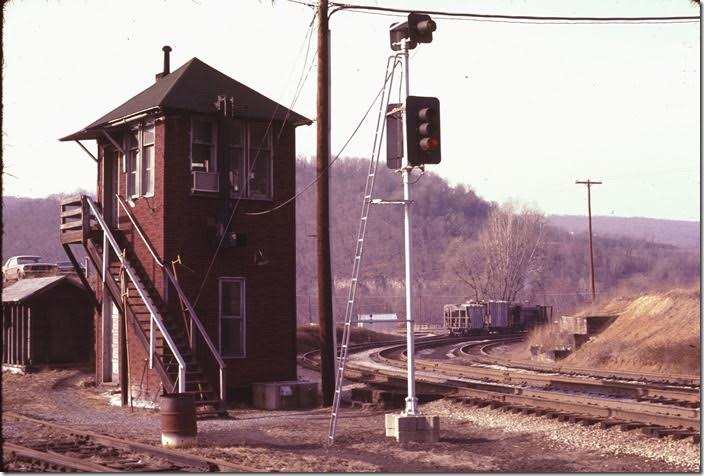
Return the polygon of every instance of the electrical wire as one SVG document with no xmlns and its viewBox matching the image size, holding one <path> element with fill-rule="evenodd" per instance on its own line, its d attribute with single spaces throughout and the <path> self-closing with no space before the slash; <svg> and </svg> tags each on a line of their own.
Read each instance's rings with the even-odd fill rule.
<svg viewBox="0 0 704 476">
<path fill-rule="evenodd" d="M 219 241 L 202 281 L 198 292 L 193 302 L 193 307 L 195 307 L 205 286 L 205 284 L 224 241 L 233 219 L 238 209 L 244 194 L 240 193 L 234 205 L 231 213 L 226 225 L 223 229 L 222 235 Z M 296 91 L 292 100 L 291 105 L 286 111 L 277 139 L 277 143 L 283 132 L 285 124 L 301 92 L 313 64 L 312 61 L 304 78 L 305 64 L 304 62 Z M 275 107 L 259 145 L 254 159 L 250 164 L 244 177 L 249 177 L 259 157 L 263 145 L 269 134 L 275 117 L 281 104 L 277 103 Z M 299 57 L 304 44 L 308 43 L 306 55 L 307 60 L 310 49 L 313 28 L 317 15 L 317 11 L 315 11 L 309 25 L 308 31 L 303 41 L 302 46 L 297 57 Z M 290 73 L 288 78 L 290 79 Z"/>
<path fill-rule="evenodd" d="M 586 17 L 522 15 L 487 14 L 425 10 L 422 12 L 431 15 L 479 20 L 496 20 L 516 22 L 559 22 L 578 23 L 582 22 L 597 23 L 657 23 L 680 22 L 700 22 L 700 16 L 653 16 L 631 17 Z M 401 14 L 409 14 L 412 10 L 387 7 L 347 4 L 331 2 L 332 10 L 329 16 L 338 11 L 347 10 L 357 10 L 371 12 L 379 12 Z"/>
<path fill-rule="evenodd" d="M 340 150 L 320 174 L 300 191 L 277 206 L 270 209 L 258 212 L 249 212 L 245 214 L 248 216 L 259 216 L 271 213 L 285 206 L 294 201 L 322 178 L 322 176 L 326 174 L 330 168 L 339 158 L 361 127 L 376 102 L 384 91 L 389 80 L 392 76 L 396 67 L 400 63 L 396 62 L 393 67 L 392 70 L 385 79 L 384 84 L 373 100 L 354 130 Z"/>
</svg>

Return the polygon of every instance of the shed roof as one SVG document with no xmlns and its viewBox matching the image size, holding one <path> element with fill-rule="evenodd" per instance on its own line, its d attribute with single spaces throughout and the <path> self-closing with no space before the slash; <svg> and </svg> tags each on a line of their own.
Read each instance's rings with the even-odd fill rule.
<svg viewBox="0 0 704 476">
<path fill-rule="evenodd" d="M 101 130 L 120 120 L 126 120 L 134 116 L 160 108 L 169 108 L 207 114 L 216 113 L 215 101 L 219 95 L 235 97 L 234 116 L 243 118 L 286 121 L 295 125 L 312 124 L 311 120 L 281 105 L 210 66 L 194 57 L 178 69 L 159 79 L 155 83 L 124 103 L 103 116 L 81 130 L 60 139 L 62 141 L 86 139 L 95 139 L 101 135 Z"/>
<path fill-rule="evenodd" d="M 57 286 L 62 282 L 65 281 L 77 287 L 82 287 L 77 283 L 73 282 L 64 275 L 59 276 L 55 276 L 36 278 L 23 279 L 16 282 L 2 290 L 2 302 L 5 303 L 9 302 L 20 303 Z"/>
</svg>

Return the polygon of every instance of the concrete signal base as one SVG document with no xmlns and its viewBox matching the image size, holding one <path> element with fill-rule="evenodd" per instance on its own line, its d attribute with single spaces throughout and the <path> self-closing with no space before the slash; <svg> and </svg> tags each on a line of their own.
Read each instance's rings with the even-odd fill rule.
<svg viewBox="0 0 704 476">
<path fill-rule="evenodd" d="M 435 443 L 439 441 L 439 416 L 417 415 L 386 414 L 385 418 L 386 436 L 396 438 L 397 442 L 402 443 L 412 442 L 425 443 Z"/>
</svg>

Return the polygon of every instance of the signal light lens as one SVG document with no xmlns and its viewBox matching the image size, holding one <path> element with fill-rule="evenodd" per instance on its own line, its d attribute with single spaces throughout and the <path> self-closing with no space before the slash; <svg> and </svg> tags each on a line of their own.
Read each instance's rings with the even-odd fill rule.
<svg viewBox="0 0 704 476">
<path fill-rule="evenodd" d="M 428 123 L 422 123 L 418 128 L 418 130 L 421 135 L 428 136 L 433 135 L 434 131 L 432 124 Z"/>
<path fill-rule="evenodd" d="M 428 121 L 429 122 L 434 121 L 437 115 L 435 110 L 429 107 L 425 107 L 427 108 L 423 108 L 418 111 L 418 118 L 424 121 Z"/>
<path fill-rule="evenodd" d="M 419 145 L 422 150 L 426 152 L 436 150 L 440 143 L 439 140 L 433 137 L 426 137 L 421 140 Z"/>
<path fill-rule="evenodd" d="M 437 26 L 435 22 L 433 20 L 429 19 L 427 20 L 421 21 L 417 23 L 417 30 L 422 34 L 432 33 L 432 32 L 436 31 Z"/>
</svg>

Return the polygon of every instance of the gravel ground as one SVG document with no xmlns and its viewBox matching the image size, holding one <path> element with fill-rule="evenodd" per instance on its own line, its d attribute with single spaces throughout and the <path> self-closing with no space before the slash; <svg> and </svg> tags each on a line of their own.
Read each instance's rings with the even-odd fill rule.
<svg viewBox="0 0 704 476">
<path fill-rule="evenodd" d="M 329 422 L 329 409 L 315 409 L 307 411 L 264 411 L 238 408 L 230 410 L 230 418 L 198 421 L 199 447 L 189 450 L 200 455 L 223 459 L 269 471 L 306 472 L 700 472 L 700 447 L 690 441 L 649 438 L 635 431 L 623 432 L 616 428 L 607 430 L 578 426 L 537 417 L 509 414 L 496 410 L 475 408 L 441 400 L 420 406 L 422 413 L 440 415 L 441 441 L 433 445 L 415 444 L 400 445 L 384 435 L 384 411 L 344 409 L 338 422 L 336 445 L 330 449 L 325 445 Z M 2 373 L 3 410 L 16 412 L 118 437 L 127 437 L 145 443 L 160 444 L 159 412 L 138 407 L 133 410 L 110 405 L 110 387 L 92 387 L 92 374 L 75 370 L 42 371 L 25 376 Z M 3 417 L 3 438 L 10 440 L 20 437 L 29 438 L 12 419 Z"/>
</svg>

